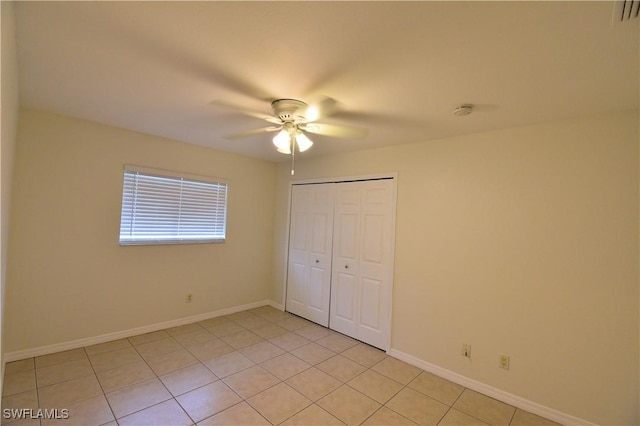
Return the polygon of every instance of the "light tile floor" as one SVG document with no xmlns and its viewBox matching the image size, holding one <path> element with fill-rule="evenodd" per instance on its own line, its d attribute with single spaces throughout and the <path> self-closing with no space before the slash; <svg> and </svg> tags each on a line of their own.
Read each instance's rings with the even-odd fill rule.
<svg viewBox="0 0 640 426">
<path fill-rule="evenodd" d="M 38 409 L 67 409 L 70 417 L 66 420 L 34 419 L 10 420 L 3 417 L 2 424 L 25 425 L 280 425 L 551 425 L 555 423 L 482 395 L 388 356 L 383 352 L 338 333 L 270 307 L 256 309 L 120 340 L 9 363 L 6 367 L 2 405 L 3 409 L 32 409 L 30 416 L 38 417 Z"/>
</svg>

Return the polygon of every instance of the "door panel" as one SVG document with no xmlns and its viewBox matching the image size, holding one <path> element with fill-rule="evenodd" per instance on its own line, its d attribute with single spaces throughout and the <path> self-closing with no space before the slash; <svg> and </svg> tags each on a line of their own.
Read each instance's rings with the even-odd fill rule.
<svg viewBox="0 0 640 426">
<path fill-rule="evenodd" d="M 313 224 L 311 248 L 312 253 L 320 254 L 324 254 L 326 252 L 328 243 L 327 238 L 331 238 L 331 234 L 327 232 L 328 228 L 327 224 L 333 220 L 328 217 L 328 212 L 321 213 L 313 213 Z"/>
<path fill-rule="evenodd" d="M 346 184 L 337 184 L 335 192 L 334 247 L 330 315 L 330 328 L 350 336 L 357 338 L 357 331 L 358 313 L 357 306 L 360 246 L 359 242 L 360 222 L 359 211 L 361 194 L 358 188 L 350 183 Z"/>
<path fill-rule="evenodd" d="M 287 288 L 286 310 L 322 325 L 328 326 L 330 292 L 333 221 L 333 198 L 331 185 L 309 185 L 307 186 L 296 186 L 292 187 L 290 237 Z"/>
<path fill-rule="evenodd" d="M 356 324 L 357 315 L 355 303 L 357 287 L 356 282 L 356 277 L 352 274 L 347 272 L 339 271 L 334 274 L 334 283 L 332 283 L 332 296 L 331 309 L 330 328 L 347 335 L 355 337 L 357 330 L 357 322 Z"/>
<path fill-rule="evenodd" d="M 393 182 L 389 180 L 355 182 L 337 184 L 336 195 L 334 229 L 334 245 L 332 289 L 330 327 L 377 347 L 387 349 L 389 345 L 390 319 L 390 306 L 392 275 L 392 208 Z M 344 283 L 347 272 L 350 276 L 351 290 L 346 292 Z M 348 315 L 344 313 L 349 306 L 354 311 Z"/>
<path fill-rule="evenodd" d="M 310 275 L 308 291 L 308 307 L 317 311 L 321 311 L 325 309 L 324 290 L 324 281 L 326 277 L 326 272 L 324 268 L 320 267 L 310 266 Z"/>
<path fill-rule="evenodd" d="M 361 261 L 368 262 L 383 263 L 384 242 L 383 239 L 385 235 L 384 230 L 384 216 L 380 215 L 364 215 L 363 220 L 363 235 L 362 252 Z"/>
<path fill-rule="evenodd" d="M 375 280 L 363 277 L 361 281 L 360 306 L 361 306 L 360 321 L 360 326 L 375 330 L 379 330 L 381 326 L 380 309 L 381 290 L 382 282 L 378 280 Z"/>
<path fill-rule="evenodd" d="M 340 236 L 337 246 L 337 258 L 348 259 L 354 261 L 358 258 L 358 214 L 339 214 L 337 218 L 339 229 L 338 235 Z"/>
<path fill-rule="evenodd" d="M 291 216 L 289 257 L 287 291 L 287 310 L 298 315 L 303 315 L 306 311 L 306 289 L 307 285 L 306 280 L 307 273 L 306 248 L 309 211 L 303 207 L 309 204 L 309 194 L 306 192 L 299 192 L 292 196 L 292 211 Z"/>
<path fill-rule="evenodd" d="M 358 334 L 362 340 L 375 346 L 383 348 L 389 347 L 391 301 L 393 272 L 393 248 L 391 243 L 393 239 L 393 181 L 388 180 L 365 182 L 363 186 L 364 195 L 361 210 L 363 219 L 362 260 L 360 268 L 361 278 L 361 286 L 360 290 L 361 306 Z"/>
<path fill-rule="evenodd" d="M 288 295 L 292 304 L 304 304 L 304 278 L 306 274 L 306 265 L 297 262 L 293 262 L 290 269 L 291 273 L 289 291 Z"/>
</svg>

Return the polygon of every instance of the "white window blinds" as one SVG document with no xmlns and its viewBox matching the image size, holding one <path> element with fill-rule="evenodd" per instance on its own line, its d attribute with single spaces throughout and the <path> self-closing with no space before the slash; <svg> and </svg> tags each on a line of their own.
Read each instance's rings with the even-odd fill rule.
<svg viewBox="0 0 640 426">
<path fill-rule="evenodd" d="M 121 215 L 120 238 L 120 245 L 221 242 L 225 241 L 226 221 L 227 183 L 208 178 L 196 178 L 180 176 L 169 172 L 125 166 Z"/>
</svg>

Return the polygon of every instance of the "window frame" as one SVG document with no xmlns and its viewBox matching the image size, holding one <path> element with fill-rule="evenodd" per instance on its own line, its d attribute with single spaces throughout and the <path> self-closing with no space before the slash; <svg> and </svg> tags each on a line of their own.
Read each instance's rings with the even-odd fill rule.
<svg viewBox="0 0 640 426">
<path fill-rule="evenodd" d="M 229 183 L 226 179 L 147 167 L 130 165 L 124 165 L 122 173 L 122 194 L 120 210 L 120 227 L 118 240 L 120 246 L 161 245 L 192 244 L 219 244 L 226 242 L 227 220 L 227 213 L 229 197 Z M 223 191 L 218 188 L 218 193 L 223 192 L 222 204 L 217 202 L 215 214 L 223 216 L 220 222 L 218 217 L 211 222 L 219 227 L 221 222 L 222 232 L 217 235 L 192 237 L 179 234 L 180 225 L 176 223 L 176 235 L 168 237 L 149 237 L 145 238 L 141 236 L 123 239 L 123 225 L 126 230 L 126 224 L 123 220 L 125 213 L 132 216 L 135 203 L 134 201 L 130 209 L 125 209 L 127 174 L 132 175 L 140 175 L 146 177 L 180 181 L 180 191 L 182 191 L 184 183 L 191 184 L 211 184 L 225 187 Z M 178 203 L 178 212 L 183 212 L 182 194 Z M 130 233 L 134 228 L 132 223 L 129 227 Z M 171 187 L 167 184 L 167 190 Z"/>
</svg>

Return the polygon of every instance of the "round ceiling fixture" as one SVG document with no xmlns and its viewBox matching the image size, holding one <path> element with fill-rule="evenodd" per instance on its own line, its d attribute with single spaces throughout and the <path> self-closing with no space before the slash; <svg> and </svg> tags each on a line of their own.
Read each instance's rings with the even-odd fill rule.
<svg viewBox="0 0 640 426">
<path fill-rule="evenodd" d="M 469 115 L 473 110 L 473 105 L 469 104 L 464 104 L 457 106 L 453 111 L 454 115 L 459 117 Z"/>
<path fill-rule="evenodd" d="M 277 117 L 284 122 L 306 122 L 305 112 L 307 108 L 307 104 L 301 101 L 293 99 L 277 99 L 272 102 L 272 109 Z"/>
</svg>

